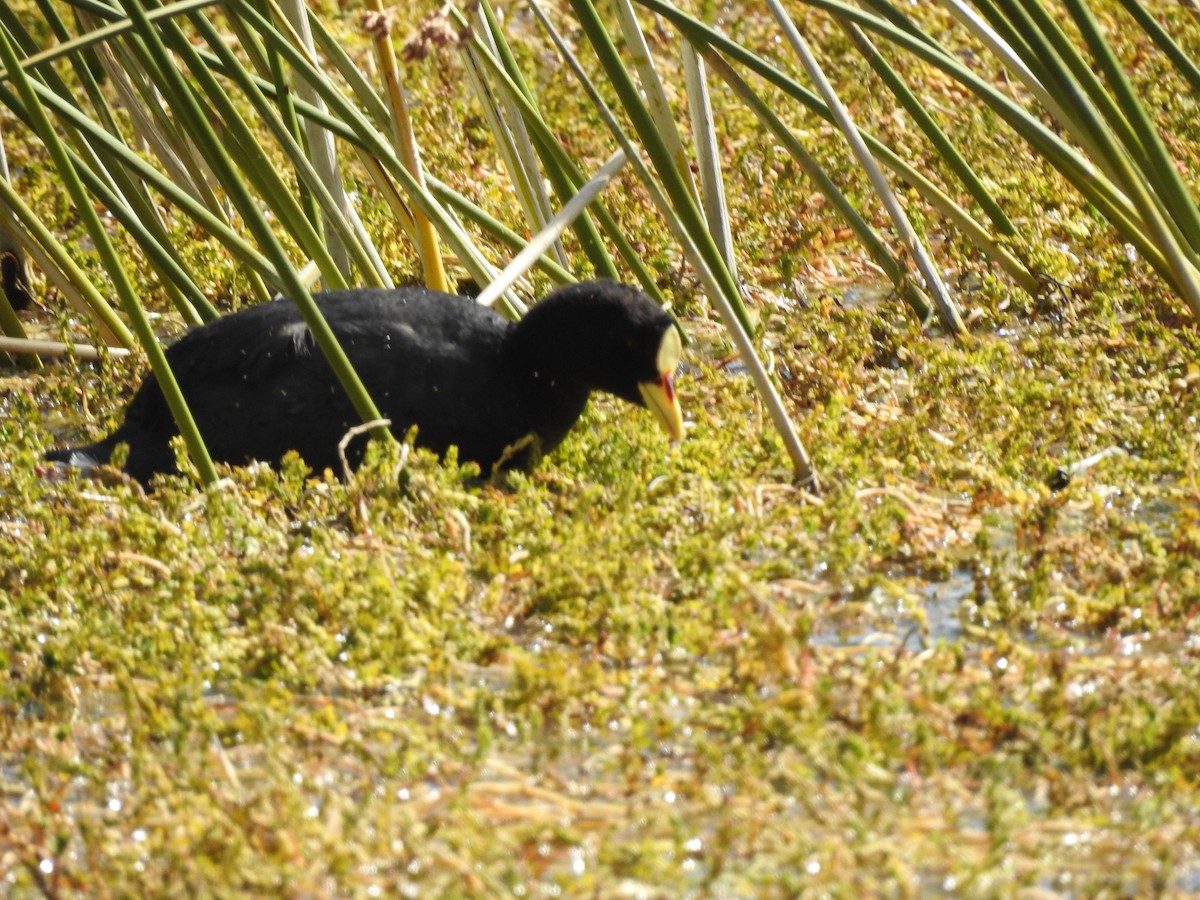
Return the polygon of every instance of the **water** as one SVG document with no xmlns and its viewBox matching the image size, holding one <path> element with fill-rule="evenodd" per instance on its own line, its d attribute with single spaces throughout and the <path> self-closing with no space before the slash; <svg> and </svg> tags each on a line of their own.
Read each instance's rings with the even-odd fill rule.
<svg viewBox="0 0 1200 900">
<path fill-rule="evenodd" d="M 945 582 L 930 582 L 915 577 L 886 583 L 872 588 L 865 601 L 843 614 L 835 609 L 826 612 L 826 617 L 814 630 L 811 640 L 814 645 L 832 647 L 900 647 L 918 648 L 957 640 L 963 636 L 962 605 L 975 591 L 974 577 L 966 568 L 957 570 Z"/>
</svg>

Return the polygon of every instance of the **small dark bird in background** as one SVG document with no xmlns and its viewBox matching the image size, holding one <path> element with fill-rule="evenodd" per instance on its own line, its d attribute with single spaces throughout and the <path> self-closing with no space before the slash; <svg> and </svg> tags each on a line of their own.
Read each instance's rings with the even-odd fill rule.
<svg viewBox="0 0 1200 900">
<path fill-rule="evenodd" d="M 467 298 L 417 288 L 345 290 L 315 294 L 316 301 L 376 405 L 399 437 L 417 425 L 417 444 L 440 454 L 457 445 L 461 461 L 475 461 L 487 475 L 495 466 L 531 465 L 530 444 L 544 453 L 559 445 L 582 413 L 592 391 L 603 391 L 650 409 L 675 441 L 684 431 L 672 377 L 681 355 L 681 339 L 673 320 L 639 290 L 616 282 L 594 281 L 556 289 L 514 324 Z M 250 308 L 190 331 L 165 352 L 213 460 L 239 465 L 258 460 L 275 463 L 293 449 L 316 471 L 341 469 L 337 443 L 360 419 L 294 305 L 285 298 Z M 111 435 L 89 446 L 51 451 L 46 458 L 86 469 L 106 463 L 119 443 L 129 445 L 124 471 L 145 485 L 154 474 L 177 471 L 169 441 L 179 431 L 152 373 L 131 400 L 123 422 Z M 352 465 L 362 460 L 362 441 L 346 452 Z"/>
<path fill-rule="evenodd" d="M 32 296 L 24 260 L 20 254 L 10 250 L 0 251 L 0 289 L 14 310 L 21 310 L 29 307 L 32 303 Z"/>
</svg>

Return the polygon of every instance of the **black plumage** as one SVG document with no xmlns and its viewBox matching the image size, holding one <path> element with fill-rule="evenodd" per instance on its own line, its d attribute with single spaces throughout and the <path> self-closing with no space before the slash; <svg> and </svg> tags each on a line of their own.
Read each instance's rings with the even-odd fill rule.
<svg viewBox="0 0 1200 900">
<path fill-rule="evenodd" d="M 0 288 L 13 310 L 22 310 L 28 308 L 32 303 L 32 296 L 25 264 L 23 256 L 12 250 L 4 250 L 0 255 Z"/>
<path fill-rule="evenodd" d="M 526 463 L 529 445 L 547 452 L 559 444 L 581 414 L 592 391 L 606 391 L 638 405 L 649 405 L 674 439 L 681 437 L 682 423 L 670 376 L 679 360 L 679 338 L 672 319 L 640 291 L 618 283 L 597 281 L 560 288 L 535 305 L 521 321 L 513 324 L 469 299 L 416 288 L 347 290 L 316 294 L 317 303 L 373 399 L 398 436 L 417 425 L 417 443 L 440 454 L 457 445 L 460 459 L 477 462 L 486 474 L 495 466 Z M 341 471 L 337 443 L 360 420 L 296 308 L 286 299 L 255 306 L 193 330 L 167 349 L 167 357 L 213 459 L 237 465 L 259 460 L 275 463 L 295 449 L 312 469 Z M 131 400 L 122 424 L 109 436 L 90 446 L 52 451 L 46 458 L 86 468 L 106 463 L 119 443 L 129 445 L 124 471 L 145 484 L 156 473 L 176 471 L 169 439 L 179 432 L 152 373 Z M 347 453 L 352 464 L 361 459 L 361 440 Z"/>
</svg>

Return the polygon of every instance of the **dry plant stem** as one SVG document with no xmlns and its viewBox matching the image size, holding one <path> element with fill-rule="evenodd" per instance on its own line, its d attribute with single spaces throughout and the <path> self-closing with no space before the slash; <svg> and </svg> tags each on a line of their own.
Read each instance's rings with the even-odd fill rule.
<svg viewBox="0 0 1200 900">
<path fill-rule="evenodd" d="M 391 428 L 391 420 L 387 418 L 380 418 L 356 425 L 347 430 L 338 443 L 338 454 L 345 480 L 349 482 L 353 474 L 346 455 L 346 451 L 350 442 L 356 437 L 380 429 Z"/>
<path fill-rule="evenodd" d="M 31 339 L 24 339 L 9 337 L 0 337 L 0 351 L 16 354 L 50 357 L 63 357 L 72 356 L 83 361 L 97 361 L 104 355 L 114 358 L 124 358 L 130 356 L 130 351 L 124 348 L 116 347 L 105 348 L 104 353 L 95 347 L 84 344 L 66 344 L 61 342 Z"/>
<path fill-rule="evenodd" d="M 599 171 L 546 225 L 513 259 L 496 278 L 477 296 L 477 302 L 486 306 L 492 306 L 521 276 L 525 274 L 611 181 L 625 164 L 627 160 L 625 152 L 617 150 Z"/>
<path fill-rule="evenodd" d="M 826 78 L 816 59 L 790 17 L 777 0 L 768 0 L 768 5 L 838 123 L 856 158 L 866 171 L 878 195 L 885 205 L 903 242 L 916 263 L 932 296 L 943 325 L 954 334 L 965 333 L 965 326 L 932 261 L 925 251 L 882 172 L 867 147 L 849 113 Z"/>
<path fill-rule="evenodd" d="M 385 11 L 381 0 L 371 0 L 372 13 L 366 26 L 373 40 L 382 78 L 389 98 L 396 139 L 404 165 L 420 186 L 424 189 L 424 179 L 419 152 L 408 111 L 391 37 L 390 14 Z M 431 222 L 420 209 L 414 208 L 413 212 L 418 236 L 418 247 L 427 286 L 434 291 L 449 292 L 449 283 L 444 268 L 437 234 Z"/>
<path fill-rule="evenodd" d="M 717 147 L 713 114 L 709 95 L 705 62 L 693 45 L 684 40 L 681 49 L 692 129 L 702 189 L 702 205 L 708 225 L 727 268 L 734 279 L 738 280 L 737 268 L 724 190 L 720 159 Z"/>
</svg>

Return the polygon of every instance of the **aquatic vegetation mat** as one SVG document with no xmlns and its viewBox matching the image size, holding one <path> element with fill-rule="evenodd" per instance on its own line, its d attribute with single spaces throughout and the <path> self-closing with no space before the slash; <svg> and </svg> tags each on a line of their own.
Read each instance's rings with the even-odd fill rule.
<svg viewBox="0 0 1200 900">
<path fill-rule="evenodd" d="M 827 303 L 802 315 L 768 317 L 767 335 L 828 479 L 823 502 L 805 502 L 771 439 L 729 441 L 760 429 L 751 385 L 696 322 L 697 345 L 678 383 L 691 422 L 686 442 L 668 451 L 651 424 L 616 402 L 596 402 L 575 435 L 536 472 L 496 485 L 402 447 L 372 462 L 350 483 L 306 478 L 304 468 L 234 470 L 207 492 L 180 476 L 147 497 L 125 482 L 39 478 L 40 402 L 23 376 L 5 395 L 0 627 L 4 879 L 18 892 L 533 893 L 673 895 L 686 890 L 738 895 L 832 889 L 989 893 L 1031 885 L 1056 890 L 1187 893 L 1197 887 L 1200 655 L 1194 434 L 1174 427 L 1198 414 L 1194 379 L 1171 368 L 1196 348 L 1164 331 L 1159 358 L 1114 350 L 1106 329 L 1045 327 L 958 343 L 880 325 L 879 311 Z M 1063 387 L 1070 358 L 1108 348 L 1113 379 Z M 1110 444 L 1126 447 L 1050 490 L 1056 470 Z M 1165 374 L 1127 380 L 1133 365 Z M 49 383 L 71 390 L 61 368 Z"/>
</svg>

